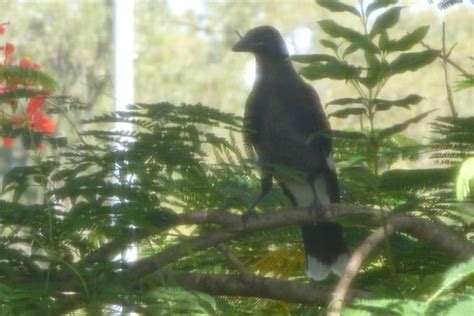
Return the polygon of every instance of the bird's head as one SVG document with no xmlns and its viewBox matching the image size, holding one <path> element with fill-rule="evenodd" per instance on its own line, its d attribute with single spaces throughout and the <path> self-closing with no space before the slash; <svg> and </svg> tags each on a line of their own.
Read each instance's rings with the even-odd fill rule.
<svg viewBox="0 0 474 316">
<path fill-rule="evenodd" d="M 232 51 L 237 52 L 248 52 L 252 53 L 258 57 L 267 58 L 286 58 L 289 56 L 287 47 L 279 31 L 275 28 L 271 26 L 259 26 L 250 30 L 232 47 Z"/>
</svg>

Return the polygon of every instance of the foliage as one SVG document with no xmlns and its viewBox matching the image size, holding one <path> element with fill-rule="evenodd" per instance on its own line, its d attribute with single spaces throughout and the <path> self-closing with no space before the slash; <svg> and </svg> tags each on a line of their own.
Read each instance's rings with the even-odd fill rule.
<svg viewBox="0 0 474 316">
<path fill-rule="evenodd" d="M 78 134 L 79 142 L 58 149 L 53 156 L 37 156 L 32 165 L 13 167 L 3 178 L 0 205 L 0 280 L 0 314 L 58 314 L 78 310 L 93 314 L 107 313 L 118 305 L 125 311 L 159 314 L 184 314 L 277 313 L 312 314 L 324 311 L 325 306 L 307 306 L 254 298 L 234 298 L 187 291 L 161 278 L 168 272 L 234 273 L 235 269 L 222 254 L 212 248 L 197 252 L 190 248 L 183 258 L 142 279 L 120 282 L 115 278 L 125 269 L 124 254 L 130 245 L 137 245 L 142 259 L 212 230 L 212 224 L 193 227 L 172 227 L 177 212 L 184 214 L 191 210 L 244 212 L 259 192 L 253 157 L 247 157 L 239 150 L 240 117 L 198 104 L 177 106 L 167 102 L 152 104 L 135 104 L 127 111 L 104 114 L 83 121 L 86 130 Z M 472 235 L 472 215 L 454 201 L 453 184 L 461 159 L 472 153 L 472 138 L 465 136 L 473 130 L 468 118 L 443 118 L 432 124 L 439 137 L 426 146 L 418 139 L 410 138 L 402 133 L 429 116 L 430 112 L 417 113 L 396 124 L 384 125 L 379 119 L 382 112 L 390 113 L 395 109 L 413 110 L 423 102 L 423 97 L 416 94 L 403 95 L 395 99 L 384 98 L 382 93 L 388 82 L 402 73 L 418 71 L 438 57 L 438 51 L 429 49 L 413 51 L 428 32 L 428 27 L 420 26 L 399 39 L 390 35 L 404 10 L 391 0 L 374 0 L 362 11 L 339 1 L 319 1 L 319 5 L 329 10 L 361 21 L 360 30 L 345 27 L 328 18 L 318 24 L 331 37 L 320 42 L 333 53 L 293 57 L 306 65 L 300 72 L 312 81 L 327 78 L 344 81 L 353 86 L 357 94 L 327 102 L 331 117 L 360 118 L 361 126 L 335 132 L 336 157 L 344 201 L 351 204 L 375 207 L 386 213 L 401 213 L 428 218 L 447 225 L 465 236 Z M 459 312 L 472 303 L 472 261 L 453 267 L 455 259 L 408 235 L 400 234 L 387 241 L 385 247 L 371 255 L 353 286 L 371 291 L 376 299 L 356 301 L 345 313 L 400 314 L 435 312 Z M 259 232 L 227 243 L 233 254 L 253 273 L 303 280 L 303 261 L 299 231 L 293 227 Z M 352 250 L 372 231 L 359 217 L 337 218 L 343 225 Z M 399 161 L 418 162 L 424 151 L 434 152 L 434 158 L 450 164 L 428 169 L 392 169 Z M 85 104 L 64 98 L 51 98 L 50 111 L 58 115 L 82 109 Z M 263 210 L 289 205 L 277 189 L 259 207 Z M 33 191 L 40 199 L 33 201 L 25 195 Z M 363 56 L 364 64 L 356 64 L 356 55 Z M 335 279 L 322 282 L 332 287 Z M 17 91 L 26 98 L 29 92 Z"/>
</svg>

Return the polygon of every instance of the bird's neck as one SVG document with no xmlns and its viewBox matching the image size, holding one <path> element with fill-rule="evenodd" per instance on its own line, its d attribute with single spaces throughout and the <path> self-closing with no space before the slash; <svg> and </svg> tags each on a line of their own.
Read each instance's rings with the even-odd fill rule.
<svg viewBox="0 0 474 316">
<path fill-rule="evenodd" d="M 258 79 L 262 79 L 270 77 L 270 78 L 283 73 L 287 74 L 292 73 L 296 74 L 294 69 L 289 58 L 290 57 L 268 58 L 264 58 L 257 56 L 256 59 L 257 68 L 256 69 L 256 74 Z"/>
</svg>

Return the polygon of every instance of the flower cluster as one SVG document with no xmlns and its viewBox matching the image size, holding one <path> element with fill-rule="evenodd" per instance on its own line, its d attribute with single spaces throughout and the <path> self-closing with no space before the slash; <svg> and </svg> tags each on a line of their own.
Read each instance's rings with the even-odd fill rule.
<svg viewBox="0 0 474 316">
<path fill-rule="evenodd" d="M 53 92 L 51 87 L 46 87 L 38 81 L 41 65 L 33 62 L 30 57 L 26 57 L 20 60 L 17 65 L 14 64 L 12 56 L 15 51 L 15 46 L 9 42 L 5 42 L 3 46 L 0 46 L 0 136 L 3 140 L 3 146 L 7 147 L 13 145 L 14 137 L 19 134 L 11 131 L 23 131 L 30 134 L 33 133 L 51 135 L 55 130 L 55 124 L 54 120 L 43 112 L 46 104 L 46 98 Z M 0 37 L 4 34 L 10 22 L 0 23 Z M 27 148 L 33 148 L 29 144 Z M 33 146 L 35 149 L 39 146 Z"/>
</svg>

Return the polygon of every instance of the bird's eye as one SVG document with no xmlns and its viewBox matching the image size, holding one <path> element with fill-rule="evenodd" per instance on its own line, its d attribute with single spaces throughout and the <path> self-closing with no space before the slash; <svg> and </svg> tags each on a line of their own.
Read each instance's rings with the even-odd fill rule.
<svg viewBox="0 0 474 316">
<path fill-rule="evenodd" d="M 259 46 L 260 47 L 265 45 L 266 44 L 262 41 L 258 42 L 257 43 L 256 41 L 255 46 Z"/>
</svg>

